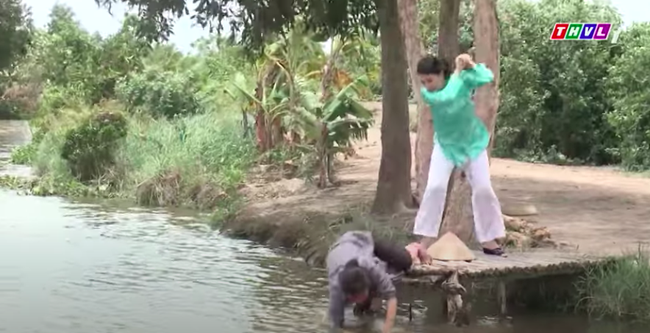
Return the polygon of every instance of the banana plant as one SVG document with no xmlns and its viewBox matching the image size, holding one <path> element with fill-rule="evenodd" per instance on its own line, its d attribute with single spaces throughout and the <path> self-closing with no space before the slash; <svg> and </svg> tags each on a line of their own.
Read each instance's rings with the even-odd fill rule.
<svg viewBox="0 0 650 333">
<path fill-rule="evenodd" d="M 332 167 L 335 155 L 339 153 L 349 153 L 354 140 L 367 139 L 367 130 L 373 125 L 373 117 L 372 112 L 359 103 L 356 99 L 359 90 L 367 84 L 367 79 L 362 76 L 346 86 L 334 95 L 323 100 L 319 95 L 309 90 L 301 92 L 300 107 L 296 108 L 297 114 L 293 117 L 299 117 L 303 127 L 306 145 L 301 146 L 315 155 L 319 174 L 318 185 L 321 189 L 327 186 L 327 180 L 334 185 L 335 181 Z"/>
<path fill-rule="evenodd" d="M 335 183 L 332 167 L 335 155 L 339 153 L 350 153 L 352 148 L 352 140 L 367 139 L 367 129 L 372 125 L 373 119 L 371 111 L 363 107 L 357 100 L 362 91 L 368 87 L 367 77 L 363 75 L 351 82 L 348 76 L 336 77 L 333 92 L 330 88 L 331 80 L 324 80 L 323 69 L 336 70 L 337 51 L 329 61 L 322 54 L 322 49 L 318 48 L 318 52 L 312 50 L 318 45 L 307 37 L 294 32 L 267 46 L 263 55 L 257 62 L 258 74 L 255 82 L 249 80 L 242 74 L 237 74 L 227 87 L 226 92 L 244 105 L 250 110 L 255 109 L 256 125 L 257 137 L 262 153 L 278 143 L 276 139 L 287 133 L 291 134 L 291 146 L 299 149 L 305 157 L 312 157 L 319 172 L 318 187 L 325 188 L 328 182 Z M 335 48 L 339 51 L 349 44 L 340 44 Z M 335 83 L 343 83 L 346 79 L 348 84 L 342 87 Z"/>
<path fill-rule="evenodd" d="M 282 92 L 282 88 L 280 80 L 276 80 L 270 87 L 259 85 L 255 89 L 242 73 L 237 73 L 232 80 L 224 90 L 230 96 L 245 106 L 243 110 L 244 113 L 253 109 L 257 110 L 256 121 L 256 125 L 261 125 L 256 127 L 256 135 L 258 143 L 262 151 L 266 151 L 271 140 L 272 126 L 281 115 L 281 111 L 289 107 L 289 100 Z M 244 114 L 244 117 L 248 116 Z"/>
</svg>

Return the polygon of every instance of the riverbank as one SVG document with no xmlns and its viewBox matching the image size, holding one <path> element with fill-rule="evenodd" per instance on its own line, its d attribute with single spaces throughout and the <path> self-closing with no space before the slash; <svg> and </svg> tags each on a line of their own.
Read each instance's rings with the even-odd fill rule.
<svg viewBox="0 0 650 333">
<path fill-rule="evenodd" d="M 588 255 L 604 256 L 635 252 L 639 244 L 650 239 L 650 227 L 645 221 L 650 220 L 650 211 L 645 203 L 650 199 L 650 178 L 622 172 L 610 167 L 563 166 L 527 163 L 504 159 L 493 158 L 491 169 L 494 187 L 504 207 L 532 203 L 540 214 L 524 218 L 533 226 L 548 229 L 552 239 L 557 245 L 575 248 Z M 356 155 L 340 162 L 336 174 L 341 186 L 320 190 L 301 180 L 269 176 L 259 170 L 253 172 L 258 176 L 251 179 L 240 191 L 246 199 L 246 203 L 235 218 L 225 223 L 224 227 L 236 234 L 274 242 L 279 238 L 284 246 L 297 247 L 301 237 L 290 237 L 286 235 L 301 235 L 294 230 L 319 230 L 311 238 L 331 237 L 339 231 L 357 228 L 371 229 L 390 237 L 404 238 L 410 232 L 415 211 L 407 212 L 397 216 L 383 217 L 371 216 L 368 212 L 374 196 L 381 153 L 379 103 L 370 103 L 370 108 L 375 110 L 377 124 L 369 130 L 367 141 L 356 143 Z M 290 243 L 286 238 L 296 238 Z"/>
</svg>

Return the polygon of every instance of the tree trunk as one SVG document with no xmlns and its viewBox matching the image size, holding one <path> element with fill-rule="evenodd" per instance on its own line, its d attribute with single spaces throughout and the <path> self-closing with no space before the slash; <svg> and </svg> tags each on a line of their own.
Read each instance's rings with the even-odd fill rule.
<svg viewBox="0 0 650 333">
<path fill-rule="evenodd" d="M 260 152 L 265 152 L 268 148 L 268 144 L 266 138 L 266 123 L 265 114 L 263 108 L 259 105 L 255 105 L 255 130 L 256 140 L 257 146 Z M 256 86 L 255 92 L 255 96 L 258 100 L 262 100 L 262 97 L 264 93 L 264 89 L 263 85 L 264 83 L 262 79 L 258 79 Z"/>
<path fill-rule="evenodd" d="M 375 213 L 397 213 L 412 204 L 410 177 L 411 165 L 411 153 L 409 129 L 408 100 L 408 84 L 406 74 L 406 61 L 404 49 L 404 42 L 400 26 L 397 4 L 397 0 L 376 0 L 378 15 L 380 23 L 382 83 L 383 88 L 381 133 L 382 151 L 376 194 L 372 209 Z"/>
<path fill-rule="evenodd" d="M 258 110 L 255 117 L 255 128 L 257 145 L 260 152 L 266 152 L 268 149 L 268 141 L 266 129 L 266 119 L 263 111 Z"/>
<path fill-rule="evenodd" d="M 490 142 L 488 148 L 488 153 L 490 153 L 494 144 L 494 132 L 499 101 L 499 94 L 498 87 L 500 70 L 499 57 L 499 46 L 498 23 L 496 4 L 496 0 L 478 0 L 475 4 L 474 22 L 475 48 L 475 61 L 481 63 L 485 63 L 488 68 L 491 69 L 494 75 L 494 82 L 484 86 L 477 90 L 475 95 L 476 109 L 477 114 L 484 122 L 490 133 Z"/>
<path fill-rule="evenodd" d="M 441 235 L 449 231 L 455 234 L 468 245 L 472 243 L 474 239 L 474 234 L 473 219 L 471 207 L 471 189 L 467 180 L 459 170 L 455 170 L 450 178 L 445 207 L 445 211 L 440 231 Z M 447 60 L 450 64 L 454 64 L 455 57 L 458 55 L 460 47 L 459 42 L 459 18 L 460 0 L 441 0 L 439 16 L 438 55 Z"/>
<path fill-rule="evenodd" d="M 417 133 L 415 147 L 415 170 L 416 186 L 415 197 L 418 203 L 420 202 L 426 186 L 431 155 L 433 147 L 433 126 L 431 114 L 429 108 L 424 102 L 420 93 L 421 83 L 417 74 L 417 63 L 424 54 L 423 47 L 419 32 L 419 22 L 417 12 L 417 0 L 398 0 L 399 13 L 402 32 L 404 36 L 406 55 L 408 62 L 411 86 L 417 103 L 418 114 Z"/>
<path fill-rule="evenodd" d="M 459 43 L 459 18 L 460 0 L 440 0 L 439 22 L 438 41 L 437 49 L 439 56 L 447 60 L 453 65 L 455 58 L 459 53 L 460 46 Z"/>
<path fill-rule="evenodd" d="M 276 117 L 272 120 L 270 147 L 273 148 L 283 144 L 284 142 L 284 130 L 282 126 L 282 122 L 280 117 Z"/>
<path fill-rule="evenodd" d="M 327 157 L 329 153 L 327 148 L 327 142 L 328 128 L 326 123 L 321 123 L 320 134 L 317 144 L 317 148 L 319 161 L 319 173 L 318 188 L 322 189 L 327 187 L 328 174 L 329 166 L 329 161 Z"/>
</svg>

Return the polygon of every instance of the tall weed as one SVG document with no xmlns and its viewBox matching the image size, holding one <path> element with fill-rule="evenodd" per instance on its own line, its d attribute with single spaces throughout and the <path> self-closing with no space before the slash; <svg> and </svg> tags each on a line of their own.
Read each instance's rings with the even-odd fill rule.
<svg viewBox="0 0 650 333">
<path fill-rule="evenodd" d="M 646 321 L 650 321 L 650 256 L 640 248 L 637 253 L 631 254 L 620 258 L 612 259 L 610 264 L 597 267 L 587 272 L 583 279 L 578 282 L 576 286 L 581 296 L 579 306 L 586 308 L 589 314 L 596 317 L 608 317 Z"/>
<path fill-rule="evenodd" d="M 250 140 L 244 139 L 236 115 L 227 113 L 207 113 L 184 118 L 168 119 L 154 119 L 144 116 L 131 118 L 127 137 L 118 154 L 118 165 L 126 170 L 122 185 L 123 190 L 136 193 L 136 198 L 140 203 L 155 205 L 193 204 L 203 208 L 214 208 L 233 196 L 237 186 L 242 183 L 248 168 L 256 156 L 255 147 Z"/>
</svg>

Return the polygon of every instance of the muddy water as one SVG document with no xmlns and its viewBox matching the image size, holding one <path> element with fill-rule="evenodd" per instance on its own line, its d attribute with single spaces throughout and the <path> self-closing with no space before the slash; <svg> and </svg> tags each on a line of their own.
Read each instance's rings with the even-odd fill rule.
<svg viewBox="0 0 650 333">
<path fill-rule="evenodd" d="M 326 309 L 326 289 L 322 271 L 309 269 L 303 262 L 246 241 L 227 238 L 205 226 L 201 217 L 190 212 L 142 209 L 116 203 L 71 202 L 63 199 L 23 196 L 0 188 L 0 332 L 23 333 L 176 333 L 186 331 L 194 333 L 307 333 L 328 331 L 322 320 Z M 441 318 L 438 298 L 421 299 L 421 291 L 401 290 L 402 300 L 418 304 L 414 320 L 409 322 L 402 304 L 395 332 L 546 333 L 551 332 L 598 333 L 641 332 L 622 325 L 590 322 L 578 317 L 521 314 L 506 323 L 500 323 L 488 316 L 480 316 L 470 327 L 459 329 L 448 327 Z M 368 325 L 351 330 L 355 332 L 376 332 L 380 322 L 370 320 Z M 4 167 L 5 172 L 15 170 Z"/>
</svg>

